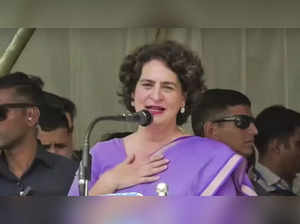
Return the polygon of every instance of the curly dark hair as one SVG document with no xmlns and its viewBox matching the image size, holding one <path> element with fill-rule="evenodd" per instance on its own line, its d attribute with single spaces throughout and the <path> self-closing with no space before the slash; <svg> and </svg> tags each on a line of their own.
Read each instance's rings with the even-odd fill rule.
<svg viewBox="0 0 300 224">
<path fill-rule="evenodd" d="M 166 42 L 148 44 L 136 49 L 133 53 L 126 56 L 120 67 L 119 75 L 119 79 L 122 85 L 121 90 L 118 94 L 121 98 L 121 102 L 125 104 L 126 108 L 131 112 L 135 112 L 135 108 L 131 105 L 132 99 L 132 94 L 135 90 L 136 86 L 141 74 L 144 64 L 154 59 L 160 60 L 166 64 L 177 76 L 181 84 L 183 92 L 186 96 L 185 112 L 182 114 L 178 112 L 176 121 L 177 125 L 181 125 L 187 121 L 188 117 L 191 113 L 191 107 L 195 93 L 203 92 L 206 88 L 203 79 L 203 68 L 199 57 L 193 52 L 182 45 L 174 41 L 164 41 Z"/>
</svg>

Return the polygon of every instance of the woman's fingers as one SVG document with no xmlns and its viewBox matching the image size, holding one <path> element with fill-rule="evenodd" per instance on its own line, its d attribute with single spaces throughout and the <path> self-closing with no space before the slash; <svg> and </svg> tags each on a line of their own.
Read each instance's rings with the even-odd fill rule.
<svg viewBox="0 0 300 224">
<path fill-rule="evenodd" d="M 160 154 L 156 154 L 156 155 L 151 156 L 149 162 L 153 162 L 158 161 L 164 158 L 164 155 Z"/>
<path fill-rule="evenodd" d="M 153 156 L 146 162 L 141 163 L 136 161 L 134 154 L 129 154 L 123 162 L 117 166 L 111 171 L 113 178 L 116 183 L 117 189 L 120 189 L 142 183 L 146 183 L 153 182 L 159 179 L 158 173 L 160 173 L 167 169 L 168 167 L 169 160 L 165 159 L 163 155 L 157 155 Z"/>
<path fill-rule="evenodd" d="M 162 172 L 168 168 L 168 166 L 166 165 L 165 165 L 155 168 L 150 169 L 147 173 L 147 174 L 144 175 L 146 176 L 152 176 Z"/>
<path fill-rule="evenodd" d="M 141 163 L 137 162 L 135 158 L 136 158 L 134 154 L 129 154 L 124 161 L 111 170 L 105 172 L 95 185 L 92 192 L 101 193 L 112 193 L 118 190 L 138 184 L 143 183 L 148 183 L 156 181 L 160 178 L 157 174 L 162 172 L 168 168 L 169 160 L 165 159 L 163 155 L 156 155 L 151 157 L 147 162 Z"/>
<path fill-rule="evenodd" d="M 168 164 L 169 162 L 169 160 L 167 159 L 163 159 L 153 162 L 149 163 L 149 166 L 152 168 L 157 168 Z"/>
<path fill-rule="evenodd" d="M 153 176 L 167 169 L 169 161 L 168 159 L 165 159 L 163 155 L 156 155 L 152 157 L 151 158 L 151 159 L 140 167 L 140 176 L 143 177 L 148 177 Z"/>
<path fill-rule="evenodd" d="M 145 177 L 147 177 L 155 175 L 161 172 L 162 172 L 168 168 L 168 166 L 166 162 L 162 163 L 161 164 L 161 165 L 154 167 L 152 167 L 150 163 L 149 165 L 143 167 L 141 170 L 140 176 Z"/>
</svg>

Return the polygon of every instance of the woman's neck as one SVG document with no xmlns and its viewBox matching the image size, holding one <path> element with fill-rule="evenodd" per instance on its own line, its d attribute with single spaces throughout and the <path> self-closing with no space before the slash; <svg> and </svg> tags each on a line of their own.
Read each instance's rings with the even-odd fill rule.
<svg viewBox="0 0 300 224">
<path fill-rule="evenodd" d="M 136 133 L 139 138 L 144 141 L 147 142 L 158 143 L 166 144 L 177 138 L 185 135 L 182 130 L 181 130 L 176 126 L 171 127 L 163 126 L 165 127 L 157 126 L 151 126 L 147 127 L 139 127 L 139 128 Z"/>
<path fill-rule="evenodd" d="M 138 127 L 140 128 L 132 135 L 127 138 L 125 138 L 125 142 L 126 152 L 129 153 L 133 153 L 142 157 L 145 158 L 155 153 L 161 149 L 163 147 L 174 140 L 180 137 L 188 135 L 184 133 L 176 126 L 173 128 L 161 129 L 146 127 L 147 128 L 142 127 Z"/>
</svg>

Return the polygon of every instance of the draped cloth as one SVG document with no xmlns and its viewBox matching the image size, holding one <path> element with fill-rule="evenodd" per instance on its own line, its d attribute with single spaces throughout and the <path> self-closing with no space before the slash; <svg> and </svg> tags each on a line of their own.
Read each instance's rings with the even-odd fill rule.
<svg viewBox="0 0 300 224">
<path fill-rule="evenodd" d="M 247 162 L 243 157 L 237 154 L 224 144 L 211 139 L 194 136 L 180 137 L 158 151 L 163 154 L 169 160 L 168 169 L 159 174 L 160 179 L 154 182 L 145 184 L 140 184 L 117 191 L 112 195 L 120 195 L 124 196 L 133 195 L 153 196 L 157 195 L 156 190 L 157 184 L 162 182 L 168 184 L 168 196 L 206 196 L 223 195 L 234 196 L 238 195 L 255 196 L 256 194 L 246 172 Z M 93 186 L 101 175 L 126 159 L 126 153 L 122 139 L 112 139 L 112 140 L 96 144 L 91 150 L 92 160 L 92 177 L 89 185 L 89 189 Z M 72 196 L 79 195 L 78 190 L 78 180 L 76 176 L 68 195 Z"/>
</svg>

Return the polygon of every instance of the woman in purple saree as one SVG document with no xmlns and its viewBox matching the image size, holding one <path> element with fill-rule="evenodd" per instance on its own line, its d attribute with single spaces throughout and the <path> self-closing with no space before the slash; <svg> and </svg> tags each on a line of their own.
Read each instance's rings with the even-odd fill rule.
<svg viewBox="0 0 300 224">
<path fill-rule="evenodd" d="M 136 132 L 122 139 L 116 139 L 96 144 L 91 151 L 92 157 L 92 179 L 89 185 L 89 195 L 137 195 L 152 196 L 156 195 L 156 187 L 158 183 L 165 183 L 168 187 L 168 195 L 186 196 L 233 195 L 255 195 L 246 173 L 246 161 L 223 144 L 212 140 L 189 135 L 183 132 L 178 126 L 186 122 L 190 114 L 194 95 L 206 89 L 202 79 L 203 71 L 200 60 L 195 54 L 178 43 L 171 41 L 161 42 L 142 46 L 126 57 L 120 69 L 119 77 L 122 85 L 121 95 L 124 103 L 130 112 L 134 112 L 146 109 L 153 115 L 153 122 L 146 127 L 139 126 Z M 78 181 L 76 177 L 68 195 L 78 195 Z"/>
</svg>

